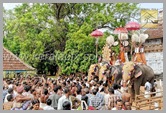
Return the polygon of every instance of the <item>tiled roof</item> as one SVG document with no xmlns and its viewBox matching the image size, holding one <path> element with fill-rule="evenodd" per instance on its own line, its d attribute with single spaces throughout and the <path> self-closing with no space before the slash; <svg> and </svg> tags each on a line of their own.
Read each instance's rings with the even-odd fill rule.
<svg viewBox="0 0 166 113">
<path fill-rule="evenodd" d="M 163 26 L 160 26 L 156 29 L 149 29 L 144 32 L 144 33 L 149 35 L 149 38 L 147 39 L 154 39 L 159 38 L 163 38 Z"/>
<path fill-rule="evenodd" d="M 34 68 L 25 63 L 21 60 L 15 55 L 11 52 L 5 48 L 3 46 L 3 71 L 23 71 L 30 70 L 28 71 L 33 70 L 34 70 Z"/>
</svg>

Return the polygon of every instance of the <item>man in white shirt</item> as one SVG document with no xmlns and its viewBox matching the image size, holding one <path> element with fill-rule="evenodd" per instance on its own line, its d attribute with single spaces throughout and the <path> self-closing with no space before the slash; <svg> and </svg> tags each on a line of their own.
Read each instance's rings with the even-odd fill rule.
<svg viewBox="0 0 166 113">
<path fill-rule="evenodd" d="M 66 87 L 63 92 L 64 92 L 64 94 L 58 101 L 58 110 L 63 110 L 63 106 L 62 106 L 65 101 L 68 101 L 72 104 L 71 99 L 70 101 L 69 97 L 71 94 L 71 89 L 67 87 Z M 71 105 L 71 106 L 72 106 L 73 105 Z"/>
<path fill-rule="evenodd" d="M 148 79 L 147 82 L 145 84 L 145 98 L 149 98 L 150 97 L 149 93 L 151 92 L 152 86 L 152 85 L 149 81 Z"/>
<path fill-rule="evenodd" d="M 47 99 L 46 102 L 47 105 L 42 109 L 47 110 L 55 110 L 52 106 L 51 108 L 52 100 L 51 99 Z"/>
<path fill-rule="evenodd" d="M 7 95 L 5 96 L 4 103 L 9 101 L 7 99 L 8 95 L 13 95 L 13 90 L 14 89 L 10 88 L 9 87 Z"/>
<path fill-rule="evenodd" d="M 150 92 L 152 88 L 152 85 L 149 81 L 148 79 L 147 82 L 145 84 L 145 90 L 148 92 Z"/>
</svg>

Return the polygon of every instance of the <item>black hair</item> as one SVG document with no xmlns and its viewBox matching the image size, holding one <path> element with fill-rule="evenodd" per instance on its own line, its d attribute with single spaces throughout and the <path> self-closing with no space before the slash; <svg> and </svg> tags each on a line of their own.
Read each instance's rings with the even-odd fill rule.
<svg viewBox="0 0 166 113">
<path fill-rule="evenodd" d="M 75 81 L 74 83 L 75 87 L 77 84 Z"/>
<path fill-rule="evenodd" d="M 105 87 L 107 87 L 108 86 L 107 82 L 102 85 Z"/>
<path fill-rule="evenodd" d="M 43 92 L 44 95 L 47 95 L 48 94 L 48 90 L 46 89 L 44 89 Z"/>
<path fill-rule="evenodd" d="M 35 99 L 31 101 L 32 105 L 36 105 L 34 104 L 39 103 L 41 102 L 37 99 Z"/>
<path fill-rule="evenodd" d="M 114 91 L 115 90 L 116 90 L 120 88 L 120 85 L 117 84 L 113 84 Z"/>
<path fill-rule="evenodd" d="M 92 91 L 92 92 L 95 96 L 97 93 L 97 89 L 94 88 Z"/>
<path fill-rule="evenodd" d="M 68 92 L 70 92 L 70 91 L 69 87 L 65 87 L 63 91 L 66 95 Z"/>
<path fill-rule="evenodd" d="M 71 110 L 71 103 L 69 101 L 66 101 L 62 104 L 63 110 Z"/>
<path fill-rule="evenodd" d="M 103 81 L 101 80 L 97 83 L 101 85 L 103 84 Z"/>
<path fill-rule="evenodd" d="M 120 99 L 117 99 L 116 101 L 116 105 L 118 102 L 122 102 L 122 103 L 124 102 Z"/>
<path fill-rule="evenodd" d="M 70 80 L 68 80 L 67 81 L 70 85 Z"/>
<path fill-rule="evenodd" d="M 24 80 L 23 85 L 27 85 L 27 81 L 26 83 Z"/>
<path fill-rule="evenodd" d="M 81 99 L 82 100 L 84 100 L 87 104 L 88 100 L 88 96 L 84 95 L 86 96 L 82 96 Z"/>
<path fill-rule="evenodd" d="M 100 92 L 104 92 L 104 88 L 103 87 L 100 91 Z"/>
<path fill-rule="evenodd" d="M 18 86 L 19 86 L 19 82 L 16 82 L 15 85 Z"/>
<path fill-rule="evenodd" d="M 95 73 L 93 72 L 90 74 L 95 75 Z"/>
<path fill-rule="evenodd" d="M 58 89 L 62 89 L 62 86 L 58 85 L 58 87 L 57 85 Z"/>
<path fill-rule="evenodd" d="M 50 106 L 52 104 L 52 100 L 51 99 L 47 99 L 46 102 L 46 104 Z"/>
<path fill-rule="evenodd" d="M 65 86 L 66 86 L 66 82 L 61 83 Z"/>
<path fill-rule="evenodd" d="M 49 84 L 47 83 L 46 82 L 44 86 L 47 88 L 48 88 Z"/>
<path fill-rule="evenodd" d="M 82 86 L 86 87 L 86 84 L 84 82 Z"/>
<path fill-rule="evenodd" d="M 10 101 L 14 98 L 13 97 L 12 95 L 8 95 L 7 98 L 8 101 Z"/>
<path fill-rule="evenodd" d="M 79 89 L 81 88 L 77 89 L 77 94 L 81 94 L 81 89 Z"/>
<path fill-rule="evenodd" d="M 35 91 L 35 89 L 31 89 L 33 90 L 30 90 L 31 94 Z"/>
<path fill-rule="evenodd" d="M 112 87 L 108 89 L 108 92 L 112 94 L 114 94 L 114 89 Z"/>
<path fill-rule="evenodd" d="M 57 93 L 57 92 L 59 88 L 60 87 L 56 86 L 54 88 L 54 92 Z"/>
<path fill-rule="evenodd" d="M 25 84 L 24 89 L 27 93 L 31 88 L 31 86 L 27 85 L 26 86 Z"/>
<path fill-rule="evenodd" d="M 87 87 L 85 91 L 87 95 L 88 93 L 89 95 L 89 89 Z"/>
<path fill-rule="evenodd" d="M 9 88 L 8 91 L 9 95 L 10 94 L 13 92 L 13 88 Z"/>
</svg>

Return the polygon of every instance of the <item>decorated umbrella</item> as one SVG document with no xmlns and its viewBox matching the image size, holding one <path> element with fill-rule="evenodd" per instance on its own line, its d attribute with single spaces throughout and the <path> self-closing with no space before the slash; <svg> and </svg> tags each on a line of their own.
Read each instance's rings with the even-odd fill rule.
<svg viewBox="0 0 166 113">
<path fill-rule="evenodd" d="M 124 44 L 123 45 L 124 40 L 128 39 L 128 37 L 127 33 L 128 33 L 127 29 L 123 27 L 118 27 L 120 28 L 116 28 L 113 33 L 116 34 L 120 35 L 118 37 L 118 38 L 120 42 L 120 49 L 122 47 L 123 48 L 122 44 L 123 46 Z M 124 55 L 125 54 L 124 51 L 120 51 L 119 55 L 119 59 L 120 58 L 123 63 L 125 58 Z"/>
<path fill-rule="evenodd" d="M 98 30 L 93 31 L 90 35 L 96 39 L 96 60 L 97 58 L 97 50 L 98 52 L 97 48 L 98 50 L 98 45 L 99 37 L 103 36 L 103 32 L 102 32 L 97 29 Z"/>
<path fill-rule="evenodd" d="M 140 24 L 136 22 L 131 22 L 127 23 L 125 27 L 128 31 L 139 30 L 140 28 Z"/>
<path fill-rule="evenodd" d="M 117 28 L 114 30 L 114 34 L 119 34 L 119 39 L 121 42 L 121 33 L 128 33 L 127 29 L 122 27 L 118 27 L 120 28 Z"/>
<path fill-rule="evenodd" d="M 141 26 L 140 25 L 138 22 L 130 21 L 132 22 L 127 23 L 125 27 L 128 31 L 134 31 L 139 30 Z M 139 38 L 137 34 L 133 34 L 132 37 L 132 41 L 131 39 L 132 45 L 133 46 L 135 44 L 135 40 L 139 40 L 137 39 Z M 130 52 L 132 56 L 132 47 L 131 48 L 131 52 Z"/>
<path fill-rule="evenodd" d="M 120 41 L 128 39 L 128 37 L 127 33 L 128 33 L 127 29 L 123 27 L 118 27 L 120 28 L 116 28 L 114 31 L 114 34 L 118 34 L 119 35 L 118 39 L 119 37 L 120 43 L 123 43 Z"/>
<path fill-rule="evenodd" d="M 114 34 L 127 33 L 128 33 L 127 29 L 122 27 L 118 27 L 120 28 L 116 28 L 114 31 Z"/>
</svg>

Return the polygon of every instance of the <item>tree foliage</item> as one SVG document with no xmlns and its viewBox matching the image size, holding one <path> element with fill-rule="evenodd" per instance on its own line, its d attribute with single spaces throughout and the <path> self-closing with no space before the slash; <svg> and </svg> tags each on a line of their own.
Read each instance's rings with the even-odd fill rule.
<svg viewBox="0 0 166 113">
<path fill-rule="evenodd" d="M 49 72 L 52 74 L 57 71 L 58 67 L 61 69 L 62 74 L 69 74 L 73 73 L 80 72 L 86 73 L 90 65 L 96 62 L 95 59 L 95 39 L 89 35 L 93 30 L 100 28 L 106 28 L 109 30 L 103 34 L 105 35 L 100 38 L 99 43 L 98 54 L 102 55 L 101 54 L 102 49 L 105 43 L 105 39 L 112 33 L 108 31 L 112 31 L 117 27 L 123 26 L 138 12 L 137 4 L 131 3 L 94 3 L 96 4 L 88 3 L 79 4 L 77 3 L 35 3 L 31 4 L 22 4 L 21 6 L 17 6 L 13 11 L 9 11 L 4 10 L 4 46 L 20 57 L 25 61 L 37 69 L 39 73 L 44 73 L 48 74 Z M 118 51 L 117 47 L 113 48 Z"/>
</svg>

